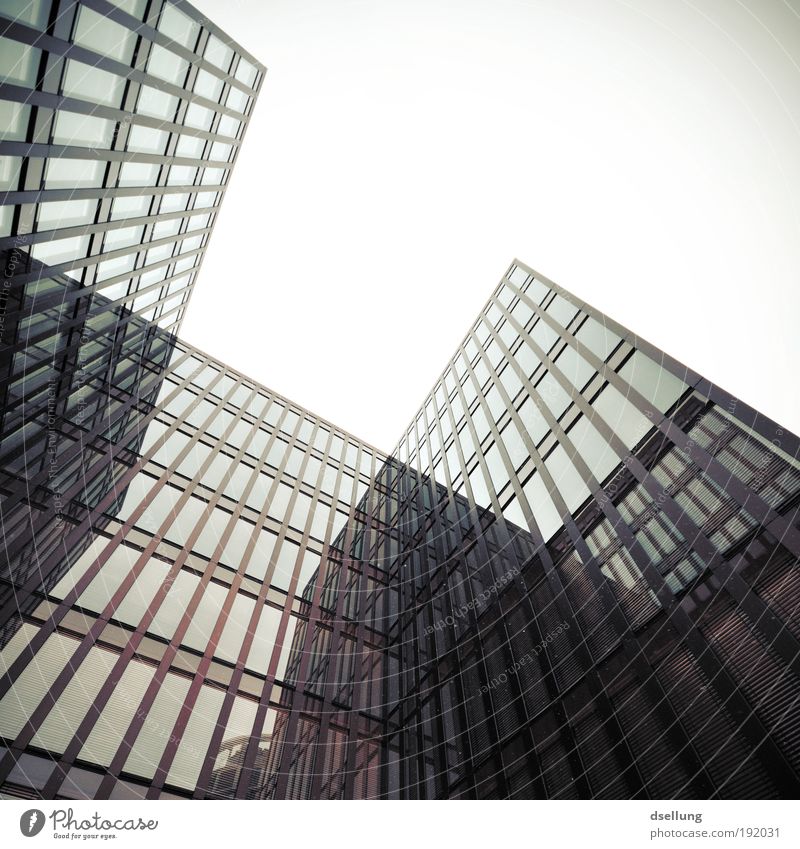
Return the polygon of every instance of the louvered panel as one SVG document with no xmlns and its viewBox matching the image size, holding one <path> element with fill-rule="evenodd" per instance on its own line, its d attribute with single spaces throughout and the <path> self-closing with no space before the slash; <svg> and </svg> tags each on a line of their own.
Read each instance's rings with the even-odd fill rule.
<svg viewBox="0 0 800 849">
<path fill-rule="evenodd" d="M 717 798 L 775 798 L 777 790 L 758 758 L 753 757 L 752 749 L 740 733 L 737 723 L 732 720 L 690 652 L 678 645 L 658 668 L 657 674 L 684 727 L 715 785 Z"/>
<path fill-rule="evenodd" d="M 630 798 L 630 791 L 621 772 L 621 765 L 612 746 L 612 741 L 604 725 L 594 712 L 586 714 L 580 718 L 571 722 L 581 759 L 592 790 L 592 798 L 605 799 L 619 799 Z"/>
<path fill-rule="evenodd" d="M 782 557 L 776 554 L 763 569 L 757 572 L 753 585 L 757 592 L 779 616 L 788 630 L 800 640 L 800 563 L 785 552 Z"/>
<path fill-rule="evenodd" d="M 317 723 L 302 717 L 297 721 L 297 734 L 294 743 L 292 758 L 289 769 L 285 799 L 310 799 L 316 751 L 316 743 L 319 733 L 319 727 Z"/>
<path fill-rule="evenodd" d="M 616 646 L 620 639 L 597 589 L 593 585 L 586 574 L 584 565 L 574 551 L 561 564 L 558 569 L 565 587 L 565 591 L 588 645 L 593 658 L 597 662 Z"/>
<path fill-rule="evenodd" d="M 322 783 L 320 790 L 320 798 L 327 799 L 342 799 L 345 786 L 345 775 L 344 771 L 346 763 L 347 743 L 347 735 L 345 731 L 329 727 L 324 742 L 320 742 L 319 746 L 323 751 Z"/>
<path fill-rule="evenodd" d="M 800 682 L 779 660 L 758 631 L 744 614 L 733 608 L 732 604 L 719 601 L 711 615 L 706 617 L 702 629 L 711 644 L 720 654 L 727 668 L 767 729 L 796 771 L 800 768 L 800 708 L 798 701 Z"/>
<path fill-rule="evenodd" d="M 677 752 L 673 750 L 665 735 L 665 729 L 656 715 L 654 706 L 647 700 L 641 688 L 634 684 L 629 684 L 612 698 L 625 737 L 634 755 L 638 767 L 643 776 L 649 797 L 661 799 L 693 798 L 694 796 L 688 772 Z"/>
</svg>

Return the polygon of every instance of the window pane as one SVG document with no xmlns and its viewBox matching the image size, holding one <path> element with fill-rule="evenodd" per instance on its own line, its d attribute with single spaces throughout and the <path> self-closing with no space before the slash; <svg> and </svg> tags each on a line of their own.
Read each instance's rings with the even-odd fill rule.
<svg viewBox="0 0 800 849">
<path fill-rule="evenodd" d="M 121 25 L 85 6 L 81 5 L 74 36 L 75 42 L 91 50 L 126 64 L 130 64 L 136 42 L 136 34 Z"/>
<path fill-rule="evenodd" d="M 69 59 L 67 65 L 63 85 L 63 92 L 67 96 L 115 107 L 120 107 L 125 79 L 109 72 Z"/>
</svg>

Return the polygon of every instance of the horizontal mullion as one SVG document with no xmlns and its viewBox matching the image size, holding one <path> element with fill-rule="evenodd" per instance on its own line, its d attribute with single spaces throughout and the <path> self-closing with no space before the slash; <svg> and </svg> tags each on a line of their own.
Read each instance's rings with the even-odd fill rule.
<svg viewBox="0 0 800 849">
<path fill-rule="evenodd" d="M 188 185 L 132 187 L 93 187 L 69 189 L 44 189 L 21 191 L 11 191 L 0 195 L 0 205 L 41 203 L 70 200 L 100 200 L 109 198 L 126 197 L 156 196 L 186 193 L 194 194 L 207 191 L 224 192 L 228 186 L 224 184 L 214 184 L 206 186 L 192 184 Z"/>
<path fill-rule="evenodd" d="M 25 245 L 46 243 L 57 239 L 108 232 L 133 226 L 143 226 L 161 220 L 172 220 L 217 210 L 218 205 L 175 213 L 168 213 L 163 217 L 149 216 L 138 219 L 121 219 L 111 222 L 100 222 L 41 231 L 25 235 Z M 185 238 L 211 231 L 211 226 L 197 230 L 180 233 L 143 244 L 141 243 L 97 254 L 98 257 L 113 258 L 133 252 L 134 248 L 146 249 L 164 244 L 169 241 L 181 241 Z M 0 240 L 0 250 L 13 247 L 19 247 L 19 237 L 7 237 Z M 129 221 L 139 221 L 137 225 L 131 225 Z"/>
<path fill-rule="evenodd" d="M 27 105 L 74 112 L 121 122 L 184 134 L 215 141 L 223 139 L 228 143 L 238 145 L 240 140 L 210 131 L 202 130 L 164 119 L 80 99 L 52 93 L 39 91 L 22 86 L 5 83 L 0 83 L 0 99 L 12 100 Z M 242 121 L 245 125 L 247 120 L 245 116 Z"/>
<path fill-rule="evenodd" d="M 104 16 L 144 36 L 147 40 L 165 47 L 193 64 L 206 70 L 233 86 L 254 96 L 258 93 L 256 89 L 250 88 L 234 77 L 190 49 L 178 44 L 158 30 L 125 12 L 117 6 L 103 0 L 82 0 L 82 5 L 86 5 Z M 266 69 L 264 65 L 249 53 L 240 45 L 231 41 L 230 36 L 204 17 L 201 23 L 204 28 L 218 37 L 226 44 L 232 47 L 235 53 L 249 61 L 257 70 L 263 79 Z M 184 6 L 180 5 L 177 7 L 184 11 Z"/>
<path fill-rule="evenodd" d="M 64 158 L 103 161 L 129 162 L 153 164 L 224 168 L 230 170 L 234 164 L 230 161 L 203 159 L 142 152 L 110 149 L 103 147 L 93 147 L 55 144 L 0 141 L 0 155 L 34 158 Z"/>
<path fill-rule="evenodd" d="M 60 39 L 13 20 L 0 16 L 0 24 L 4 37 L 10 38 L 24 44 L 36 47 L 63 58 L 75 60 L 139 84 L 159 89 L 183 99 L 198 103 L 203 106 L 241 120 L 245 120 L 247 116 L 231 108 L 198 94 L 175 83 L 169 82 L 102 54 L 93 51 L 76 43 Z M 167 39 L 171 51 L 175 52 L 172 42 Z M 244 87 L 246 93 L 252 91 Z"/>
</svg>

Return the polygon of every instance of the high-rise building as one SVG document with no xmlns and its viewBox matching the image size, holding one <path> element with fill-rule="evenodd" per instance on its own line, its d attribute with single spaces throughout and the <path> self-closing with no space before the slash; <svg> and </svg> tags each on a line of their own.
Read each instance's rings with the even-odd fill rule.
<svg viewBox="0 0 800 849">
<path fill-rule="evenodd" d="M 78 284 L 65 299 L 78 316 L 90 310 L 98 293 L 107 307 L 124 305 L 132 314 L 177 331 L 264 75 L 264 67 L 188 4 L 178 0 L 1 0 L 0 11 L 0 251 L 10 252 L 14 260 L 13 282 L 2 291 L 9 311 L 39 274 L 23 267 L 29 257 L 49 266 L 53 274 L 65 274 Z"/>
<path fill-rule="evenodd" d="M 800 789 L 799 696 L 800 443 L 794 436 L 515 260 L 391 453 L 382 452 L 187 344 L 175 336 L 264 68 L 184 2 L 2 2 L 1 162 L 7 191 L 2 198 L 2 430 L 0 434 L 0 796 L 47 798 L 794 798 Z"/>
</svg>

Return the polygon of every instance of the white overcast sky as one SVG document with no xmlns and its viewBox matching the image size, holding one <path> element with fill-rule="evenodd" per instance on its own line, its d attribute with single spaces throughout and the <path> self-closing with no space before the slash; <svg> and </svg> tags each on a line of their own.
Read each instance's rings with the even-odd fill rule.
<svg viewBox="0 0 800 849">
<path fill-rule="evenodd" d="M 800 257 L 800 0 L 223 0 L 197 0 L 194 4 L 269 68 L 183 327 L 183 338 L 383 450 L 391 449 L 514 256 L 795 432 L 800 431 L 800 382 L 797 378 Z"/>
</svg>

